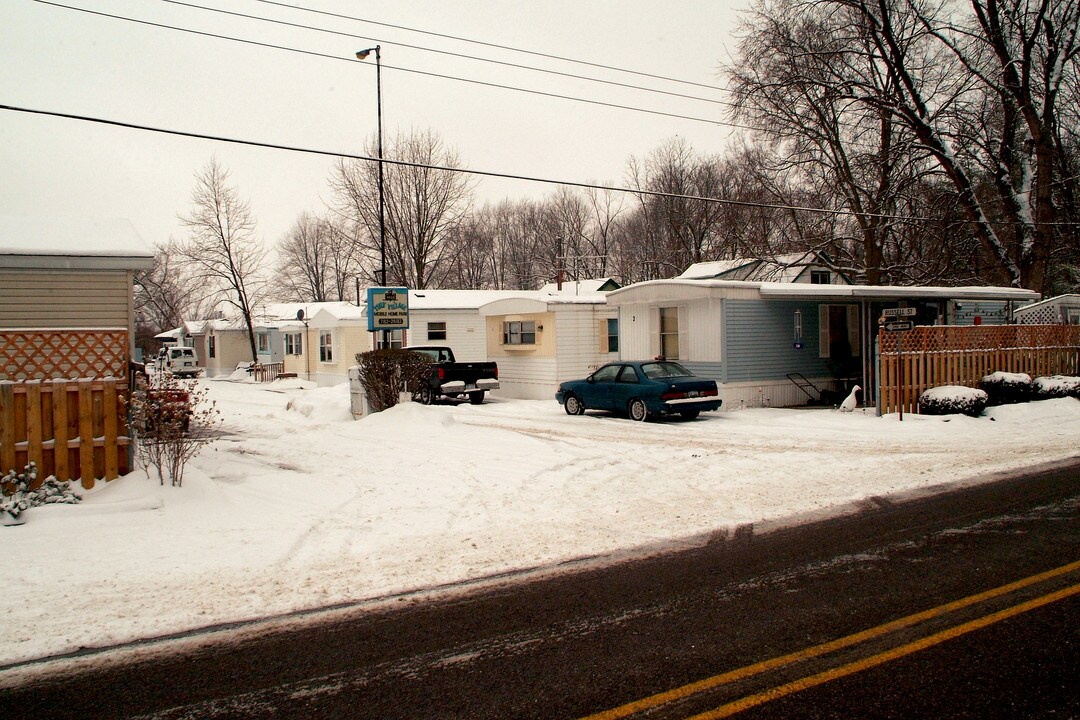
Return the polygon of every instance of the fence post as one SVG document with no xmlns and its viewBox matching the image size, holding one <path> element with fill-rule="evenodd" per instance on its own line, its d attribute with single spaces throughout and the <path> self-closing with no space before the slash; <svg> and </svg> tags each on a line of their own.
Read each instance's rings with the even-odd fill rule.
<svg viewBox="0 0 1080 720">
<path fill-rule="evenodd" d="M 14 395 L 14 382 L 0 379 L 0 475 L 5 474 L 9 471 L 15 469 L 15 451 L 14 424 L 15 418 Z"/>
<path fill-rule="evenodd" d="M 43 483 L 45 478 L 43 474 L 42 423 L 42 387 L 39 379 L 25 381 L 26 398 L 27 463 L 33 462 L 40 473 L 30 489 L 35 489 Z"/>
<path fill-rule="evenodd" d="M 93 417 L 92 379 L 88 378 L 78 379 L 79 450 L 80 474 L 82 485 L 85 489 L 92 489 L 95 483 Z"/>
<path fill-rule="evenodd" d="M 52 386 L 53 408 L 54 467 L 54 474 L 60 480 L 71 480 L 69 461 L 68 432 L 68 383 L 63 379 L 58 379 L 51 380 Z"/>
<path fill-rule="evenodd" d="M 104 479 L 107 481 L 115 479 L 119 476 L 118 434 L 118 415 L 117 378 L 104 378 L 103 383 L 103 403 L 104 467 Z"/>
</svg>

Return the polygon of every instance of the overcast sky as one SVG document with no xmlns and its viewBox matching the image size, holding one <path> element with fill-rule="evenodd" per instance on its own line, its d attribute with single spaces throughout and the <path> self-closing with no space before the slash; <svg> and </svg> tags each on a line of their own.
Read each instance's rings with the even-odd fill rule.
<svg viewBox="0 0 1080 720">
<path fill-rule="evenodd" d="M 256 0 L 169 2 L 162 0 L 56 0 L 62 5 L 247 40 L 247 44 L 73 10 L 31 0 L 3 0 L 0 34 L 0 104 L 209 135 L 357 155 L 376 130 L 375 60 L 356 61 L 355 50 L 381 43 L 384 138 L 414 129 L 435 131 L 471 170 L 624 186 L 626 162 L 679 135 L 701 153 L 721 152 L 732 140 L 718 68 L 732 56 L 738 12 L 749 0 L 542 0 L 538 2 L 401 0 L 390 2 L 310 0 L 278 4 Z M 276 243 L 302 211 L 321 211 L 329 197 L 327 179 L 333 158 L 192 139 L 0 109 L 0 214 L 128 217 L 149 244 L 184 236 L 176 215 L 188 212 L 194 175 L 215 155 L 252 208 L 263 240 Z M 476 186 L 477 201 L 546 197 L 554 186 L 518 181 L 483 179 Z M 440 37 L 433 32 L 685 81 L 678 83 Z M 444 54 L 456 53 L 636 86 L 618 87 Z M 647 113 L 486 86 L 481 82 L 655 111 Z M 192 4 L 333 31 L 325 32 L 224 15 Z M 675 97 L 639 89 L 650 88 L 702 99 Z M 293 53 L 264 45 L 284 46 L 315 54 Z"/>
</svg>

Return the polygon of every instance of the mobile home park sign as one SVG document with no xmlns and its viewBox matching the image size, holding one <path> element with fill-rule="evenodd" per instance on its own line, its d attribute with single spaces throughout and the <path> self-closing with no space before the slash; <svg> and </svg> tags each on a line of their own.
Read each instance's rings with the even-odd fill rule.
<svg viewBox="0 0 1080 720">
<path fill-rule="evenodd" d="M 409 328 L 409 309 L 408 288 L 391 288 L 375 287 L 367 289 L 367 303 L 368 331 L 375 331 L 405 329 Z"/>
</svg>

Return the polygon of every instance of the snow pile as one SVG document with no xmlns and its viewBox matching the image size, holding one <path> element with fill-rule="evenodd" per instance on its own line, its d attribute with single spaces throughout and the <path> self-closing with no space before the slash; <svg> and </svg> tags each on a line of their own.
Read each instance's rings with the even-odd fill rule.
<svg viewBox="0 0 1080 720">
<path fill-rule="evenodd" d="M 873 412 L 767 408 L 704 414 L 694 422 L 642 423 L 593 413 L 570 418 L 552 401 L 501 401 L 496 397 L 480 406 L 406 403 L 358 421 L 347 419 L 348 387 L 315 388 L 292 379 L 268 384 L 199 380 L 223 414 L 222 436 L 191 462 L 182 488 L 164 487 L 141 471 L 93 488 L 78 505 L 52 505 L 27 509 L 25 526 L 0 528 L 0 575 L 4 583 L 4 621 L 0 626 L 0 665 L 60 653 L 333 605 L 371 602 L 413 589 L 446 586 L 531 568 L 549 568 L 575 558 L 688 546 L 752 525 L 755 532 L 804 517 L 850 511 L 871 498 L 928 492 L 944 484 L 984 481 L 999 472 L 1076 457 L 1080 425 L 1080 402 L 1067 398 L 993 408 L 983 417 L 875 416 Z M 16 672 L 0 670 L 0 686 Z"/>
</svg>

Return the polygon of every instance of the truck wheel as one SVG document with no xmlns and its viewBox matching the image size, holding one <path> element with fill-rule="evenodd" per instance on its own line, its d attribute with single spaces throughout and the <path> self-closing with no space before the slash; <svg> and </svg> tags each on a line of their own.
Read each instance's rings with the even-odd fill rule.
<svg viewBox="0 0 1080 720">
<path fill-rule="evenodd" d="M 628 407 L 628 413 L 630 418 L 635 421 L 643 421 L 647 419 L 649 413 L 647 407 L 643 401 L 635 398 L 636 399 L 631 400 Z"/>
<path fill-rule="evenodd" d="M 434 401 L 434 395 L 432 390 L 428 385 L 421 388 L 419 396 L 421 404 L 428 405 L 432 405 Z"/>
<path fill-rule="evenodd" d="M 483 403 L 485 398 L 485 391 L 480 391 L 478 392 L 474 392 L 469 394 L 469 402 L 473 405 L 479 405 Z"/>
</svg>

